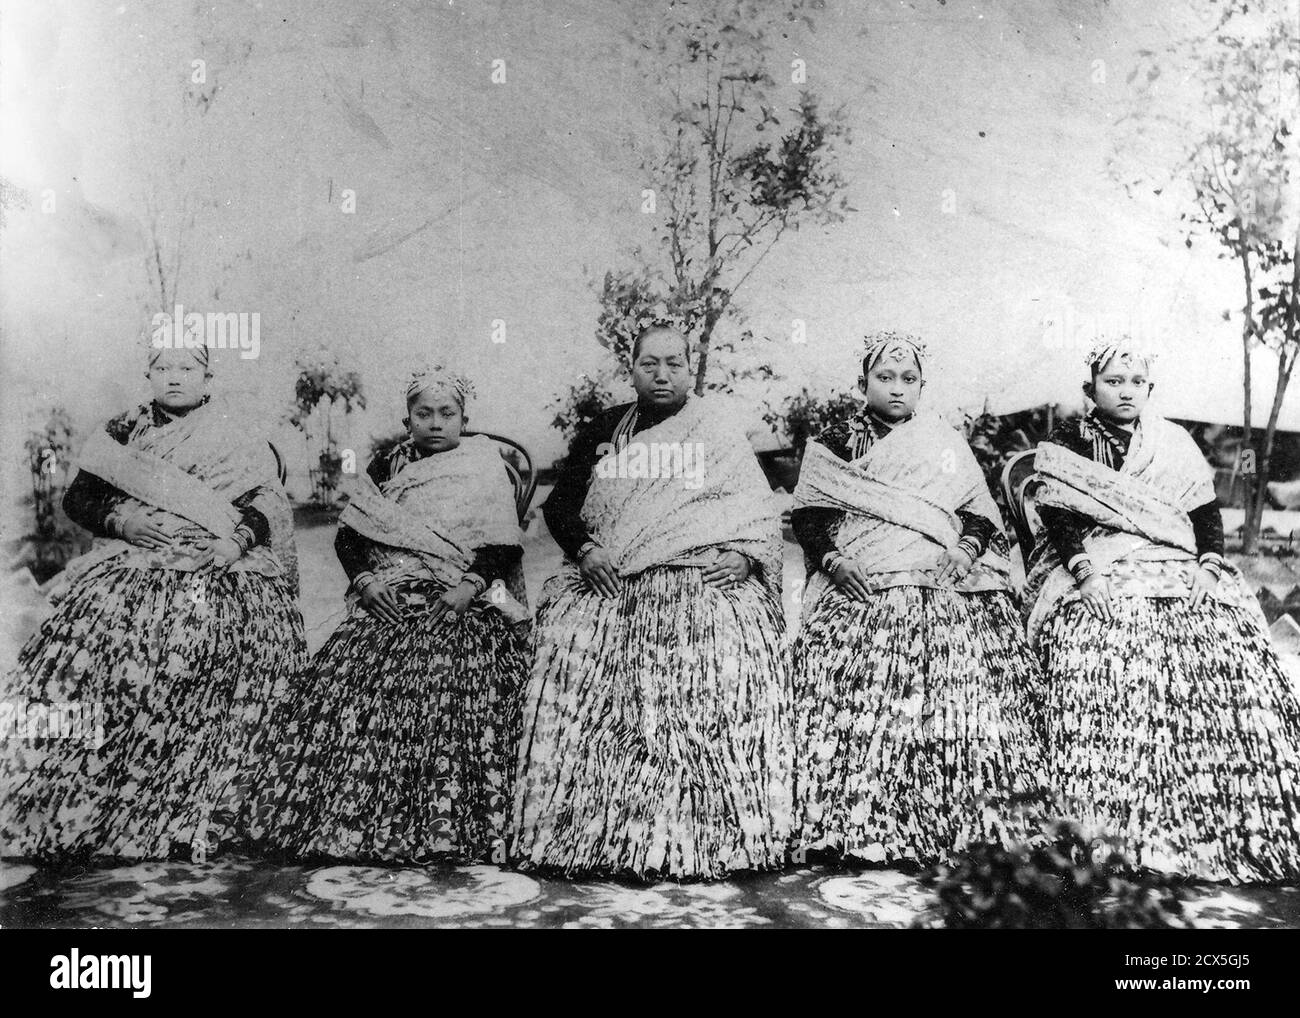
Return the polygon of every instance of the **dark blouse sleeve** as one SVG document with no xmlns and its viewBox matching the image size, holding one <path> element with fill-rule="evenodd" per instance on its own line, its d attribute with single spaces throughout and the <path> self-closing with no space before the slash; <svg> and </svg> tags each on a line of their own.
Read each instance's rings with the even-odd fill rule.
<svg viewBox="0 0 1300 1018">
<path fill-rule="evenodd" d="M 246 492 L 238 498 L 234 500 L 233 505 L 240 511 L 241 519 L 241 525 L 246 526 L 252 534 L 253 538 L 252 546 L 269 545 L 270 541 L 270 532 L 269 523 L 265 515 L 252 505 L 253 500 L 258 496 L 262 489 L 258 486 Z"/>
<path fill-rule="evenodd" d="M 795 537 L 804 552 L 806 565 L 810 571 L 820 568 L 826 555 L 836 550 L 835 538 L 844 517 L 843 511 L 824 507 L 805 507 L 794 509 L 791 513 L 791 527 Z M 817 441 L 845 462 L 849 460 L 850 430 L 846 424 L 839 424 L 826 429 L 818 437 Z"/>
<path fill-rule="evenodd" d="M 1063 565 L 1067 565 L 1074 557 L 1086 553 L 1083 537 L 1092 526 L 1086 517 L 1074 511 L 1055 507 L 1037 506 L 1037 513 L 1044 526 L 1049 540 Z M 1074 422 L 1067 422 L 1058 425 L 1045 441 L 1062 446 L 1077 454 L 1091 459 L 1091 446 L 1079 432 Z"/>
<path fill-rule="evenodd" d="M 358 575 L 369 568 L 368 541 L 351 528 L 341 524 L 338 528 L 334 543 L 335 553 L 350 582 L 355 580 Z"/>
<path fill-rule="evenodd" d="M 334 544 L 335 553 L 350 582 L 354 581 L 358 575 L 369 569 L 369 552 L 370 541 L 346 525 L 340 524 L 337 531 Z M 389 458 L 385 456 L 374 456 L 367 467 L 367 474 L 376 485 L 380 485 L 388 479 L 390 472 Z"/>
<path fill-rule="evenodd" d="M 1062 564 L 1066 564 L 1079 555 L 1087 553 L 1083 538 L 1089 527 L 1088 521 L 1078 513 L 1060 508 L 1043 506 L 1036 509 L 1050 540 Z"/>
<path fill-rule="evenodd" d="M 75 523 L 98 537 L 108 537 L 115 536 L 107 529 L 107 517 L 123 498 L 123 493 L 117 488 L 95 475 L 80 469 L 64 493 L 62 504 L 65 514 Z"/>
<path fill-rule="evenodd" d="M 580 515 L 590 485 L 591 473 L 599 458 L 598 451 L 600 445 L 611 437 L 617 419 L 625 409 L 618 407 L 600 414 L 576 435 L 551 493 L 542 506 L 542 513 L 552 537 L 569 558 L 576 558 L 578 552 L 591 536 Z"/>
<path fill-rule="evenodd" d="M 958 509 L 957 515 L 962 525 L 961 534 L 961 539 L 973 542 L 976 558 L 983 555 L 996 531 L 994 522 L 978 514 Z"/>
<path fill-rule="evenodd" d="M 1208 554 L 1222 555 L 1224 550 L 1224 533 L 1219 502 L 1217 498 L 1210 502 L 1196 508 L 1189 513 L 1194 532 L 1198 557 Z"/>
<path fill-rule="evenodd" d="M 112 510 L 125 498 L 124 493 L 98 476 L 80 469 L 64 493 L 62 504 L 65 514 L 75 523 L 98 537 L 113 537 L 107 526 L 107 519 Z M 122 414 L 106 423 L 105 430 L 112 439 L 120 444 L 126 445 L 131 429 L 131 421 L 128 414 Z"/>
</svg>

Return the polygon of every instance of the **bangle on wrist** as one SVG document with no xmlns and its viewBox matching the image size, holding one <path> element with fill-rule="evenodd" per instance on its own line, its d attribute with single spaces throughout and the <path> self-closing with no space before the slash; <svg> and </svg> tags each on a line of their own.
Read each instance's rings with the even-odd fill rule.
<svg viewBox="0 0 1300 1018">
<path fill-rule="evenodd" d="M 581 545 L 575 557 L 576 562 L 580 562 L 592 551 L 601 546 L 595 540 L 588 540 Z"/>
<path fill-rule="evenodd" d="M 482 577 L 474 573 L 468 572 L 463 574 L 459 582 L 462 584 L 468 584 L 473 588 L 475 596 L 481 595 L 488 587 L 487 581 Z"/>
<path fill-rule="evenodd" d="M 256 537 L 251 528 L 245 524 L 241 524 L 234 529 L 233 540 L 240 549 L 241 554 L 247 554 L 249 550 L 253 547 L 256 541 Z"/>
<path fill-rule="evenodd" d="M 110 510 L 107 514 L 104 521 L 104 528 L 110 535 L 119 538 L 123 538 L 125 524 L 136 515 L 125 506 L 119 505 Z"/>
<path fill-rule="evenodd" d="M 363 571 L 354 577 L 351 584 L 352 588 L 355 593 L 359 594 L 376 580 L 374 573 L 370 571 Z"/>
</svg>

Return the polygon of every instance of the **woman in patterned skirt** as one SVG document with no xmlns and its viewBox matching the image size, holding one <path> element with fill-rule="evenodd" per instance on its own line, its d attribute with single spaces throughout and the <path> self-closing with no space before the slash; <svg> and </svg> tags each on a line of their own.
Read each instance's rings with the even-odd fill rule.
<svg viewBox="0 0 1300 1018">
<path fill-rule="evenodd" d="M 1236 882 L 1294 880 L 1300 875 L 1300 705 L 1274 651 L 1257 603 L 1223 555 L 1223 532 L 1211 472 L 1190 434 L 1144 409 L 1152 388 L 1149 356 L 1128 341 L 1102 343 L 1088 357 L 1091 378 L 1083 388 L 1096 407 L 1080 419 L 1062 423 L 1038 449 L 1030 492 L 1046 531 L 1031 562 L 1029 632 L 1042 657 L 1050 688 L 1048 711 L 1050 767 L 1065 806 L 1098 833 L 1117 839 L 1138 866 L 1214 881 Z"/>
<path fill-rule="evenodd" d="M 4 755 L 5 793 L 0 804 L 0 854 L 46 859 L 203 857 L 234 835 L 243 776 L 255 766 L 249 750 L 271 700 L 307 663 L 302 621 L 297 605 L 291 517 L 271 449 L 231 407 L 210 399 L 207 349 L 152 349 L 147 373 L 154 401 L 116 418 L 84 444 L 78 473 L 63 499 L 68 516 L 97 535 L 91 551 L 69 564 L 53 597 L 57 609 L 20 651 L 19 667 L 9 675 L 3 697 L 29 720 L 49 707 L 93 722 L 71 732 L 33 726 L 31 743 L 10 741 Z"/>
<path fill-rule="evenodd" d="M 278 761 L 256 794 L 259 806 L 254 832 L 258 843 L 296 855 L 388 863 L 424 863 L 437 859 L 505 861 L 504 842 L 520 726 L 519 699 L 528 664 L 527 610 L 522 606 L 521 537 L 510 479 L 496 442 L 482 436 L 463 436 L 470 385 L 462 376 L 437 368 L 415 375 L 406 393 L 408 439 L 373 459 L 341 516 L 335 549 L 350 580 L 347 617 L 314 657 L 309 680 L 268 726 L 265 755 Z"/>
<path fill-rule="evenodd" d="M 972 840 L 1010 844 L 1034 834 L 1044 785 L 1041 715 L 1043 684 L 1011 596 L 1006 541 L 984 477 L 962 435 L 935 417 L 914 413 L 923 383 L 924 346 L 911 336 L 883 333 L 869 338 L 863 366 L 864 411 L 850 424 L 832 427 L 806 447 L 791 522 L 811 567 L 795 654 L 795 852 L 819 851 L 866 862 L 924 865 L 942 861 Z"/>
<path fill-rule="evenodd" d="M 715 878 L 734 871 L 780 867 L 788 831 L 788 668 L 780 594 L 779 524 L 771 493 L 747 439 L 715 402 L 691 398 L 688 341 L 675 329 L 651 328 L 634 344 L 632 378 L 638 401 L 606 411 L 579 434 L 544 511 L 549 528 L 569 556 L 560 574 L 547 581 L 538 608 L 537 654 L 527 698 L 511 853 L 519 866 L 575 873 L 626 874 L 641 878 Z"/>
</svg>

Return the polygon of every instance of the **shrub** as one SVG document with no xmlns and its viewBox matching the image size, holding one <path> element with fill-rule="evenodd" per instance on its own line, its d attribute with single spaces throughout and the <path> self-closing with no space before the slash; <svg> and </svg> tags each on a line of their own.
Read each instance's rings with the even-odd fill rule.
<svg viewBox="0 0 1300 1018">
<path fill-rule="evenodd" d="M 91 539 L 62 513 L 61 503 L 69 478 L 69 468 L 75 433 L 68 413 L 60 406 L 51 410 L 41 424 L 29 431 L 25 443 L 32 483 L 30 503 L 33 522 L 32 530 L 23 535 L 22 548 L 16 566 L 29 568 L 38 583 L 43 583 L 62 570 L 68 561 L 88 549 Z"/>
<path fill-rule="evenodd" d="M 938 919 L 920 920 L 915 925 L 986 929 L 1009 928 L 1052 929 L 1097 928 L 1191 928 L 1193 924 L 1184 916 L 1182 902 L 1171 878 L 1145 872 L 1134 872 L 1125 857 L 1106 839 L 1089 839 L 1077 823 L 1059 820 L 1048 828 L 1046 844 L 1008 849 L 985 843 L 972 844 L 950 863 L 934 867 L 922 876 L 922 883 L 934 891 L 938 899 Z"/>
<path fill-rule="evenodd" d="M 779 435 L 783 434 L 797 454 L 801 456 L 808 440 L 817 436 L 828 427 L 847 421 L 859 413 L 863 405 L 860 399 L 845 391 L 829 396 L 817 396 L 806 387 L 783 402 L 778 410 L 769 409 L 763 416 L 766 423 Z"/>
</svg>

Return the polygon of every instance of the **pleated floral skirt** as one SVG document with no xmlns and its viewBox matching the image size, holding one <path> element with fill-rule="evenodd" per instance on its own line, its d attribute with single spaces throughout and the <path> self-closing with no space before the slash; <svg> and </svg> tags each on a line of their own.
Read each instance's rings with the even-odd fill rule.
<svg viewBox="0 0 1300 1018">
<path fill-rule="evenodd" d="M 1267 882 L 1300 880 L 1300 703 L 1256 614 L 1213 601 L 1193 610 L 1186 598 L 1113 597 L 1114 622 L 1096 620 L 1079 602 L 1068 603 L 1045 621 L 1039 643 L 1049 684 L 1048 718 L 1049 760 L 1064 809 L 1090 829 L 1117 839 L 1134 865 L 1215 882 Z"/>
<path fill-rule="evenodd" d="M 111 559 L 89 569 L 20 651 L 18 667 L 6 677 L 3 699 L 26 719 L 49 715 L 47 705 L 54 705 L 59 737 L 46 728 L 29 730 L 37 739 L 8 739 L 2 747 L 4 795 L 0 797 L 0 854 L 58 862 L 99 857 L 129 859 L 204 858 L 236 838 L 245 778 L 258 767 L 252 746 L 272 703 L 307 664 L 302 618 L 283 582 L 248 572 L 209 573 L 125 568 Z"/>
<path fill-rule="evenodd" d="M 795 647 L 794 853 L 815 851 L 873 863 L 928 865 L 945 860 L 969 843 L 980 841 L 1010 846 L 1037 837 L 1048 805 L 1043 750 L 1043 682 L 1037 662 L 1024 637 L 1020 617 L 1006 592 L 967 593 L 901 585 L 876 592 L 861 603 L 830 587 L 806 613 Z"/>
<path fill-rule="evenodd" d="M 525 732 L 514 814 L 513 857 L 518 866 L 576 874 L 629 875 L 644 879 L 719 878 L 731 872 L 781 867 L 789 828 L 789 661 L 780 606 L 753 577 L 731 590 L 705 586 L 698 569 L 659 567 L 623 580 L 620 594 L 610 599 L 589 591 L 574 568 L 568 567 L 546 586 L 537 621 L 537 650 L 525 708 Z"/>
<path fill-rule="evenodd" d="M 520 732 L 520 699 L 528 670 L 529 642 L 526 630 L 512 626 L 499 612 L 476 603 L 462 616 L 434 619 L 429 610 L 442 589 L 430 584 L 417 584 L 397 590 L 405 615 L 399 625 L 381 621 L 359 609 L 351 613 L 319 650 L 304 684 L 273 718 L 264 741 L 265 776 L 251 797 L 258 803 L 250 827 L 254 847 L 300 858 L 336 859 L 388 864 L 421 864 L 439 860 L 504 862 L 510 796 Z"/>
</svg>

